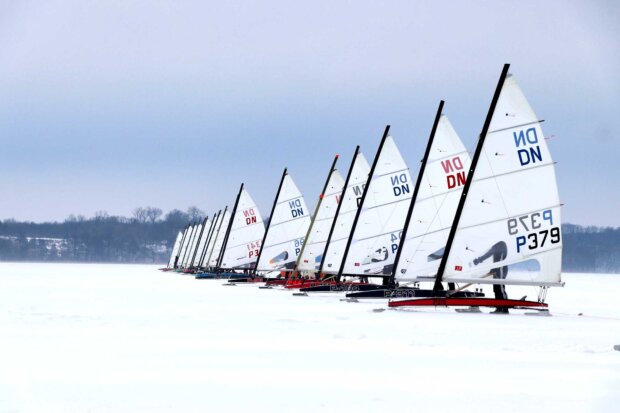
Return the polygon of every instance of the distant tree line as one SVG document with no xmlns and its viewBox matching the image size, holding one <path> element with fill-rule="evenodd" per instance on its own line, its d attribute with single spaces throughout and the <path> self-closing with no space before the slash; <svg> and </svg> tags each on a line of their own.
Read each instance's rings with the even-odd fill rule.
<svg viewBox="0 0 620 413">
<path fill-rule="evenodd" d="M 44 223 L 20 222 L 10 219 L 0 221 L 0 261 L 44 261 L 77 262 L 145 263 L 155 263 L 162 264 L 168 261 L 177 233 L 191 222 L 197 222 L 205 217 L 205 213 L 196 207 L 190 207 L 185 212 L 177 209 L 171 211 L 164 215 L 162 209 L 151 207 L 141 207 L 135 209 L 131 218 L 109 215 L 104 211 L 98 211 L 93 218 L 71 215 L 63 222 Z M 587 227 L 570 224 L 563 224 L 563 270 L 567 272 L 603 272 L 620 273 L 620 228 Z"/>
<path fill-rule="evenodd" d="M 28 222 L 19 222 L 12 219 L 0 221 L 0 261 L 49 261 L 72 262 L 147 263 L 163 263 L 168 261 L 177 233 L 190 222 L 196 222 L 204 218 L 205 213 L 196 207 L 190 207 L 185 212 L 175 209 L 164 215 L 162 209 L 151 207 L 135 208 L 132 218 L 110 215 L 104 211 L 98 211 L 93 218 L 71 215 L 63 222 L 40 223 Z"/>
<path fill-rule="evenodd" d="M 577 272 L 589 272 L 620 273 L 620 228 L 587 226 L 587 227 L 565 223 L 562 227 L 563 243 L 563 265 L 564 271 Z"/>
</svg>

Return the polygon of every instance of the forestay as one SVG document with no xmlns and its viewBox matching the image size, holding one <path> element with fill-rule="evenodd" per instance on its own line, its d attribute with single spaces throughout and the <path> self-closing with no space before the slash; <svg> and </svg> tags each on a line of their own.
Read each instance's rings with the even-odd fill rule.
<svg viewBox="0 0 620 413">
<path fill-rule="evenodd" d="M 271 271 L 275 270 L 292 271 L 294 268 L 310 223 L 310 217 L 303 196 L 288 173 L 283 178 L 281 187 L 272 214 L 269 226 L 257 265 L 257 270 Z"/>
<path fill-rule="evenodd" d="M 416 199 L 412 200 L 414 204 L 398 264 L 394 276 L 397 281 L 407 281 L 434 280 L 438 270 L 462 191 L 470 164 L 470 158 L 461 140 L 445 115 L 441 115 L 439 119 L 422 175 Z"/>
<path fill-rule="evenodd" d="M 362 204 L 356 226 L 353 230 L 350 248 L 345 259 L 343 274 L 368 275 L 389 275 L 392 271 L 392 267 L 407 213 L 413 188 L 408 168 L 391 136 L 387 136 L 376 161 L 376 165 L 373 175 L 370 179 L 365 197 Z"/>
<path fill-rule="evenodd" d="M 335 274 L 339 272 L 347 241 L 350 235 L 354 220 L 362 194 L 368 178 L 370 167 L 362 151 L 358 152 L 352 165 L 348 183 L 341 201 L 340 209 L 333 225 L 332 235 L 323 260 L 322 273 Z"/>
<path fill-rule="evenodd" d="M 509 75 L 504 81 L 481 152 L 454 236 L 443 276 L 444 281 L 512 284 L 555 285 L 560 283 L 562 243 L 561 230 L 560 203 L 553 162 L 538 119 L 513 76 Z M 497 268 L 495 275 L 504 279 L 499 280 L 490 275 L 490 271 Z"/>
<path fill-rule="evenodd" d="M 254 201 L 248 192 L 243 188 L 240 193 L 237 207 L 220 267 L 227 269 L 237 269 L 254 268 L 258 255 L 265 229 L 262 217 Z"/>
</svg>

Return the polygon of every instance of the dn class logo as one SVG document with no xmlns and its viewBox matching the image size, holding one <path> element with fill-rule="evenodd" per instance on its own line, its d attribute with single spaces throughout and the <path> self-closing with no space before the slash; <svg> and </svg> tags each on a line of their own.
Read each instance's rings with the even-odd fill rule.
<svg viewBox="0 0 620 413">
<path fill-rule="evenodd" d="M 518 149 L 517 153 L 521 167 L 531 163 L 542 162 L 542 157 L 540 147 L 538 144 L 538 140 L 537 133 L 535 128 L 530 128 L 526 130 L 521 130 L 517 132 L 513 132 L 513 136 L 516 148 L 520 148 L 522 146 L 525 148 Z"/>
<path fill-rule="evenodd" d="M 289 202 L 289 207 L 293 218 L 294 218 L 305 215 L 304 214 L 300 198 Z"/>
<path fill-rule="evenodd" d="M 406 172 L 399 175 L 395 175 L 390 178 L 393 189 L 394 196 L 398 196 L 397 197 L 406 193 L 410 193 L 410 189 Z"/>
<path fill-rule="evenodd" d="M 243 214 L 245 218 L 246 225 L 249 225 L 257 222 L 257 220 L 255 212 L 253 208 L 249 208 L 251 209 L 244 210 L 243 213 Z"/>
<path fill-rule="evenodd" d="M 361 184 L 363 185 L 356 185 L 352 186 L 352 189 L 356 198 L 357 207 L 359 207 L 361 203 L 361 198 L 363 193 L 364 187 L 365 189 L 365 184 Z"/>
<path fill-rule="evenodd" d="M 449 189 L 462 186 L 465 184 L 466 177 L 462 162 L 459 156 L 441 162 L 443 169 L 446 174 L 447 185 Z"/>
</svg>

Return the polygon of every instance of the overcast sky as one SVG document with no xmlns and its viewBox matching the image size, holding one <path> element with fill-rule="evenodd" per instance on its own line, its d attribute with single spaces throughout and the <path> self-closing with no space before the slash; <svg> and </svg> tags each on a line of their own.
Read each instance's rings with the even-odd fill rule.
<svg viewBox="0 0 620 413">
<path fill-rule="evenodd" d="M 392 124 L 392 134 L 415 176 L 440 98 L 446 100 L 445 112 L 470 150 L 480 132 L 502 65 L 507 61 L 543 125 L 555 161 L 565 222 L 620 226 L 620 44 L 620 2 L 584 1 L 310 1 L 242 1 L 0 1 L 0 219 L 62 220 L 71 213 L 90 216 L 99 210 L 128 217 L 136 206 L 156 206 L 167 210 L 195 205 L 210 212 L 233 202 L 240 182 L 244 181 L 264 215 L 268 215 L 282 169 L 286 166 L 311 205 L 315 204 L 334 154 L 341 153 L 340 167 L 345 173 L 357 143 L 371 161 L 386 123 Z"/>
</svg>

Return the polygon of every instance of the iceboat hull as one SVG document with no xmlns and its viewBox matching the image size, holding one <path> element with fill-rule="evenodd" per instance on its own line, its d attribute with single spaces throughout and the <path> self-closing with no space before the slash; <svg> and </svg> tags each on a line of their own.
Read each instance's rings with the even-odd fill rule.
<svg viewBox="0 0 620 413">
<path fill-rule="evenodd" d="M 476 297 L 432 297 L 430 298 L 423 298 L 392 301 L 388 303 L 388 307 L 447 307 L 458 306 L 481 307 L 516 308 L 547 309 L 548 305 L 542 302 L 523 300 L 503 299 Z"/>
</svg>

